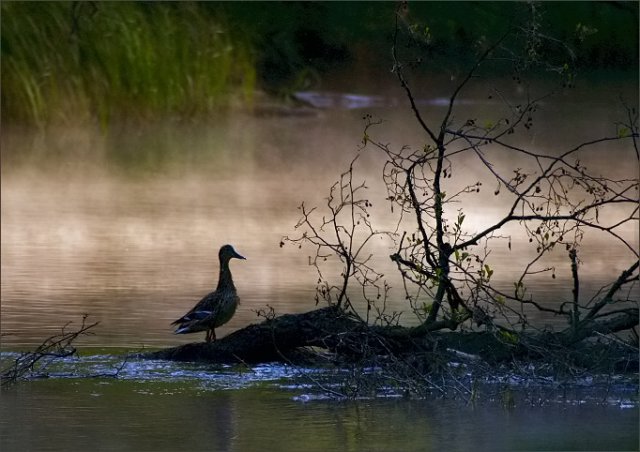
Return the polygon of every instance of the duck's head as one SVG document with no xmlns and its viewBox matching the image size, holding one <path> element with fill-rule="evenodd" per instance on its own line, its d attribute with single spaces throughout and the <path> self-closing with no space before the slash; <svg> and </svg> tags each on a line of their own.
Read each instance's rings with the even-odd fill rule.
<svg viewBox="0 0 640 452">
<path fill-rule="evenodd" d="M 242 259 L 247 259 L 235 251 L 235 249 L 230 245 L 228 244 L 221 247 L 219 253 L 219 257 L 220 261 L 228 261 L 233 258 Z"/>
</svg>

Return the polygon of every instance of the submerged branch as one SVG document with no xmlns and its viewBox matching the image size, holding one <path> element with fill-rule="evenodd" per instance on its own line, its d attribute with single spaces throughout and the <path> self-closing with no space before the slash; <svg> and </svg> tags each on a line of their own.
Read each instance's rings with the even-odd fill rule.
<svg viewBox="0 0 640 452">
<path fill-rule="evenodd" d="M 3 386 L 13 383 L 20 379 L 24 378 L 28 375 L 38 377 L 46 376 L 45 371 L 46 367 L 53 361 L 71 356 L 76 353 L 76 349 L 72 344 L 79 336 L 94 334 L 89 331 L 100 323 L 98 321 L 87 325 L 86 321 L 89 315 L 84 314 L 81 325 L 76 329 L 72 331 L 65 330 L 73 322 L 69 322 L 62 327 L 61 333 L 51 336 L 46 339 L 33 351 L 20 354 L 13 362 L 13 363 L 1 371 L 0 376 L 1 385 Z"/>
</svg>

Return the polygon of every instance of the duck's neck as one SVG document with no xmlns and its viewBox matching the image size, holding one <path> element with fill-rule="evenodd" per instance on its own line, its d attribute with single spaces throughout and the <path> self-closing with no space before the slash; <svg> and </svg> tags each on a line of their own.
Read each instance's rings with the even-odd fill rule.
<svg viewBox="0 0 640 452">
<path fill-rule="evenodd" d="M 220 268 L 219 279 L 217 289 L 221 289 L 225 288 L 227 289 L 232 288 L 230 289 L 235 289 L 232 278 L 232 275 L 229 266 L 229 261 L 220 261 Z"/>
</svg>

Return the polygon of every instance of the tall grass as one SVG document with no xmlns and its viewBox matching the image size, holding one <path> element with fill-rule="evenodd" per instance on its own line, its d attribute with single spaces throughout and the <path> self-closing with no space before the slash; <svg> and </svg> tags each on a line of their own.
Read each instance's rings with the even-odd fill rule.
<svg viewBox="0 0 640 452">
<path fill-rule="evenodd" d="M 269 92 L 286 93 L 299 88 L 307 73 L 322 78 L 340 65 L 358 65 L 374 74 L 387 73 L 395 4 L 391 2 L 142 2 L 23 2 L 1 1 L 2 119 L 25 123 L 46 123 L 59 119 L 97 118 L 105 123 L 119 115 L 197 114 L 238 102 L 251 102 L 256 83 Z M 543 2 L 538 7 L 543 25 L 549 28 L 549 35 L 575 47 L 576 54 L 586 67 L 638 71 L 638 2 L 583 2 Z M 410 20 L 430 29 L 433 40 L 424 60 L 443 72 L 468 67 L 474 60 L 474 42 L 502 34 L 515 20 L 528 17 L 528 5 L 521 2 L 410 2 Z M 576 30 L 588 30 L 582 37 Z"/>
<path fill-rule="evenodd" d="M 250 102 L 256 80 L 254 57 L 247 40 L 225 27 L 223 17 L 197 3 L 131 2 L 1 2 L 2 74 L 2 121 L 32 124 L 45 124 L 60 120 L 99 119 L 104 125 L 117 116 L 173 114 L 188 115 L 206 112 L 238 102 Z"/>
</svg>

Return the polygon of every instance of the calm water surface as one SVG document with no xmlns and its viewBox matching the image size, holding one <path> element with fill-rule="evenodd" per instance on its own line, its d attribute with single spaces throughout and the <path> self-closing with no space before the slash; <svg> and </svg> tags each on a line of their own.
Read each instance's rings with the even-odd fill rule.
<svg viewBox="0 0 640 452">
<path fill-rule="evenodd" d="M 10 132 L 3 133 L 3 151 L 2 200 L 1 283 L 3 344 L 35 345 L 47 334 L 86 313 L 101 324 L 87 344 L 105 346 L 162 346 L 191 341 L 195 337 L 173 336 L 168 324 L 216 286 L 218 268 L 217 251 L 222 244 L 231 243 L 249 259 L 231 263 L 242 303 L 235 317 L 219 331 L 222 335 L 257 320 L 255 310 L 271 306 L 279 313 L 305 311 L 314 307 L 313 297 L 317 274 L 307 264 L 311 249 L 278 246 L 282 235 L 295 235 L 300 203 L 323 208 L 329 187 L 354 157 L 362 135 L 363 110 L 387 120 L 377 133 L 394 145 L 422 143 L 423 139 L 403 106 L 380 108 L 376 97 L 371 109 L 343 109 L 319 110 L 317 115 L 274 117 L 235 115 L 205 123 L 165 123 L 142 127 L 116 125 L 106 133 L 68 128 L 44 139 Z M 632 262 L 629 251 L 596 234 L 588 235 L 580 251 L 583 300 L 589 299 L 601 285 L 609 283 Z M 549 126 L 567 115 L 574 117 L 585 108 L 576 96 L 543 113 L 539 127 L 550 132 L 524 135 L 522 144 L 541 151 L 563 148 L 607 131 L 572 127 L 572 132 Z M 494 282 L 511 291 L 533 249 L 516 226 L 503 231 L 513 237 L 511 251 L 505 240 L 496 242 L 488 261 L 494 270 Z M 548 272 L 530 280 L 528 290 L 544 303 L 571 300 L 570 264 L 564 249 L 558 249 L 539 265 L 556 267 L 556 280 Z M 382 155 L 366 150 L 356 166 L 356 179 L 368 182 L 373 220 L 379 229 L 393 229 L 395 225 L 380 179 Z M 486 192 L 464 198 L 461 204 L 451 206 L 449 214 L 455 219 L 459 207 L 466 211 L 465 225 L 476 232 L 504 215 L 504 200 L 492 196 L 493 184 Z M 390 240 L 375 240 L 370 247 L 376 267 L 386 274 L 395 290 L 391 295 L 388 311 L 406 311 L 401 320 L 408 325 L 417 321 L 406 305 L 397 273 L 388 257 L 395 249 Z M 612 173 L 635 177 L 637 171 L 624 163 L 631 150 L 614 143 L 598 147 L 584 157 L 586 165 L 609 165 Z M 452 192 L 463 183 L 488 178 L 476 165 L 464 160 L 455 163 L 456 178 L 447 179 L 444 189 Z M 578 125 L 614 120 L 617 108 L 593 101 L 586 112 L 594 118 L 575 118 Z M 494 106 L 472 99 L 465 104 L 465 113 L 490 115 Z M 623 227 L 622 233 L 637 248 L 638 222 Z M 336 282 L 341 268 L 329 260 L 323 274 Z M 564 327 L 562 318 L 541 318 L 541 323 Z M 497 159 L 495 164 L 514 168 L 519 162 Z M 436 118 L 443 110 L 437 103 L 427 111 Z"/>
<path fill-rule="evenodd" d="M 506 406 L 500 395 L 503 387 L 498 385 L 484 392 L 485 396 L 474 404 L 455 398 L 414 400 L 392 397 L 352 401 L 337 401 L 324 398 L 306 375 L 318 380 L 321 375 L 305 374 L 306 370 L 268 365 L 242 369 L 217 366 L 213 368 L 171 363 L 129 361 L 117 379 L 103 378 L 82 379 L 61 377 L 21 384 L 2 390 L 2 410 L 0 414 L 0 438 L 3 451 L 42 450 L 115 450 L 168 451 L 172 450 L 217 451 L 415 451 L 616 450 L 636 450 L 638 443 L 637 393 L 630 391 L 593 399 L 588 388 L 568 393 L 531 388 L 521 394 L 514 392 L 514 404 Z M 111 356 L 84 356 L 83 361 L 92 365 L 84 371 L 112 372 L 118 364 Z"/>
<path fill-rule="evenodd" d="M 169 123 L 143 127 L 115 126 L 107 133 L 66 127 L 54 136 L 36 138 L 3 131 L 1 281 L 3 351 L 36 345 L 71 320 L 78 324 L 83 313 L 101 324 L 77 345 L 134 349 L 175 345 L 202 339 L 201 335 L 173 336 L 169 325 L 216 285 L 218 246 L 231 242 L 247 261 L 232 261 L 232 270 L 242 301 L 235 317 L 219 331 L 219 337 L 258 320 L 255 310 L 271 306 L 279 313 L 312 310 L 316 272 L 307 265 L 309 250 L 278 246 L 282 235 L 294 235 L 300 201 L 310 206 L 323 205 L 330 186 L 351 161 L 361 139 L 363 110 L 387 119 L 380 135 L 391 143 L 420 146 L 423 141 L 401 100 L 382 107 L 376 97 L 370 110 L 337 108 L 310 115 L 279 117 L 241 115 L 213 120 L 209 123 Z M 410 401 L 395 399 L 336 402 L 308 396 L 298 383 L 292 384 L 278 371 L 273 379 L 254 378 L 246 385 L 236 371 L 218 386 L 215 381 L 225 372 L 217 369 L 203 377 L 178 378 L 185 368 L 176 368 L 169 378 L 73 379 L 57 378 L 17 385 L 1 392 L 2 450 L 481 450 L 631 450 L 638 447 L 638 397 L 621 407 L 619 401 L 559 403 L 540 407 L 527 402 L 506 410 L 501 403 L 488 401 L 475 407 L 456 400 Z M 608 124 L 618 117 L 614 108 L 604 102 L 581 103 L 579 93 L 562 106 L 545 111 L 540 126 L 559 124 L 569 115 L 578 122 L 568 130 L 552 126 L 549 133 L 527 135 L 524 143 L 537 149 L 563 148 L 590 137 L 609 134 Z M 629 265 L 629 253 L 594 236 L 582 252 L 583 295 L 587 298 Z M 379 181 L 381 157 L 369 152 L 361 157 L 356 175 L 370 186 L 373 216 L 384 228 L 394 225 Z M 568 259 L 563 251 L 549 257 L 558 277 L 540 276 L 531 287 L 544 301 L 571 299 Z M 515 269 L 530 255 L 530 248 L 514 230 L 513 250 L 497 247 L 491 257 L 497 283 L 509 287 L 519 274 Z M 464 204 L 468 224 L 477 230 L 503 212 L 501 202 L 482 194 Z M 587 159 L 594 165 L 609 165 L 616 174 L 638 173 L 619 157 L 624 151 L 610 144 L 593 151 Z M 391 242 L 373 242 L 376 266 L 386 273 L 393 274 L 388 257 L 394 250 Z M 487 177 L 465 161 L 459 164 L 460 179 L 476 181 Z M 470 101 L 464 114 L 487 113 L 487 105 Z M 407 311 L 401 293 L 389 303 L 389 310 Z M 637 247 L 637 223 L 624 232 Z M 328 261 L 325 275 L 339 275 L 339 266 Z M 562 320 L 541 317 L 540 321 L 562 329 Z M 442 107 L 432 101 L 428 115 L 441 115 Z M 417 321 L 409 312 L 401 318 L 406 325 Z"/>
</svg>

